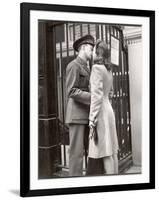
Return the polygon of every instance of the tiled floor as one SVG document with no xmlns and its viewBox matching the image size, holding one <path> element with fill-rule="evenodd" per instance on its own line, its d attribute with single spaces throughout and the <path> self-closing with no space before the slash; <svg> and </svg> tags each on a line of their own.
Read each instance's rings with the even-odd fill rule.
<svg viewBox="0 0 159 200">
<path fill-rule="evenodd" d="M 124 174 L 138 174 L 142 172 L 141 170 L 141 166 L 137 166 L 133 165 L 133 166 L 128 169 L 128 170 L 123 173 Z M 68 169 L 64 169 L 66 170 L 63 170 L 59 172 L 58 172 L 55 174 L 53 175 L 56 177 L 68 177 Z"/>
<path fill-rule="evenodd" d="M 142 171 L 141 170 L 141 166 L 136 166 L 134 165 L 128 169 L 125 173 L 128 174 L 132 174 L 141 173 Z"/>
</svg>

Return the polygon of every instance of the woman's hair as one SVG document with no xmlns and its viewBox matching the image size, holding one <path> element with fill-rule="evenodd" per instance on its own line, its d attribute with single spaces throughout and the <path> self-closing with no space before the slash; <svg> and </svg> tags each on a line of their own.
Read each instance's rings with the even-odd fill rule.
<svg viewBox="0 0 159 200">
<path fill-rule="evenodd" d="M 108 69 L 106 70 L 110 70 L 111 69 L 111 65 L 108 61 L 108 60 L 110 56 L 110 50 L 107 43 L 103 41 L 99 40 L 97 40 L 95 47 L 96 58 L 94 60 L 94 64 L 101 64 L 106 65 L 104 66 Z"/>
</svg>

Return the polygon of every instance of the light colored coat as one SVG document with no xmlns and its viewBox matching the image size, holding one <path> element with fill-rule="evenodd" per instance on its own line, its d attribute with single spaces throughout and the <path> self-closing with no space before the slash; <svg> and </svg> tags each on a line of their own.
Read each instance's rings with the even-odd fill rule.
<svg viewBox="0 0 159 200">
<path fill-rule="evenodd" d="M 97 120 L 97 126 L 98 142 L 96 145 L 93 138 L 89 138 L 89 155 L 87 156 L 94 158 L 100 158 L 113 155 L 113 153 L 117 153 L 118 149 L 118 143 L 116 129 L 115 116 L 111 105 L 109 99 L 109 93 L 112 87 L 113 81 L 113 79 L 112 72 L 107 70 L 105 66 L 103 65 L 95 64 L 97 65 L 93 65 L 92 71 L 90 79 L 91 95 L 91 102 L 89 118 L 92 122 L 93 121 Z"/>
</svg>

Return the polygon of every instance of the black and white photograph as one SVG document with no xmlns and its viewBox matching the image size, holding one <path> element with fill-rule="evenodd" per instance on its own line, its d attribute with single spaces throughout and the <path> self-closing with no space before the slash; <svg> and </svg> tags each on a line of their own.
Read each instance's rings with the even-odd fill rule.
<svg viewBox="0 0 159 200">
<path fill-rule="evenodd" d="M 150 102 L 154 102 L 154 90 L 150 90 L 154 83 L 154 62 L 153 58 L 154 46 L 153 36 L 154 32 L 154 11 L 129 10 L 102 8 L 96 9 L 85 7 L 33 4 L 23 3 L 21 7 L 22 18 L 21 35 L 21 67 L 21 97 L 22 105 L 21 114 L 22 118 L 21 131 L 21 196 L 76 193 L 123 190 L 136 190 L 142 188 L 154 188 L 154 139 L 153 114 Z"/>
<path fill-rule="evenodd" d="M 130 173 L 142 173 L 141 144 L 141 103 L 142 45 L 142 26 L 128 26 L 117 24 L 108 24 L 76 23 L 57 21 L 39 21 L 38 29 L 39 59 L 38 71 L 39 79 L 38 85 L 39 99 L 38 115 L 39 123 L 38 135 L 39 141 L 38 146 L 39 160 L 38 164 L 39 170 L 39 178 L 96 175 L 108 175 Z"/>
</svg>

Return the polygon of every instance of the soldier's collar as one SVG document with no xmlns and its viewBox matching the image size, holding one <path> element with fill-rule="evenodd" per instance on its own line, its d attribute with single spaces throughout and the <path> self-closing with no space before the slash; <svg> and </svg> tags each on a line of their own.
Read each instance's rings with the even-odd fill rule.
<svg viewBox="0 0 159 200">
<path fill-rule="evenodd" d="M 87 62 L 83 60 L 83 59 L 78 56 L 77 57 L 77 61 L 82 65 L 86 67 L 87 66 Z"/>
<path fill-rule="evenodd" d="M 78 63 L 83 66 L 84 69 L 89 73 L 90 73 L 90 69 L 87 67 L 87 62 L 83 60 L 83 59 L 78 56 L 77 55 L 77 59 L 76 57 Z"/>
</svg>

